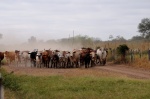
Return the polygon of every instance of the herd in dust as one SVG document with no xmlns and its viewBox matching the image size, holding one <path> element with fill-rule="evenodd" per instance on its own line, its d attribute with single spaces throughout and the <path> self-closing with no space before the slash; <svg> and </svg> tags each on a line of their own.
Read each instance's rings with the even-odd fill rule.
<svg viewBox="0 0 150 99">
<path fill-rule="evenodd" d="M 18 51 L 20 50 L 10 51 L 0 52 L 0 66 L 3 64 L 19 66 L 22 65 L 20 66 L 28 67 L 26 66 L 41 68 L 78 68 L 82 66 L 83 66 L 86 68 L 88 68 L 97 65 L 104 65 L 106 64 L 106 60 L 108 52 L 106 48 L 101 47 L 96 50 L 95 50 L 91 48 L 87 48 L 75 49 L 72 51 L 65 51 L 55 50 L 47 49 L 49 50 L 38 51 L 38 49 L 34 49 L 33 51 Z"/>
</svg>

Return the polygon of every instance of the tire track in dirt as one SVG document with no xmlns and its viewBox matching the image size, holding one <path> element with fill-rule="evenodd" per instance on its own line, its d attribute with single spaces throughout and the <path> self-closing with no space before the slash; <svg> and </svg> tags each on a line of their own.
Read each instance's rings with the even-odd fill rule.
<svg viewBox="0 0 150 99">
<path fill-rule="evenodd" d="M 129 77 L 141 79 L 150 79 L 150 71 L 148 70 L 144 70 L 138 69 L 124 65 L 107 65 L 105 66 L 98 66 L 94 68 L 98 69 L 105 70 L 112 72 L 114 72 L 118 73 L 123 74 Z"/>
</svg>

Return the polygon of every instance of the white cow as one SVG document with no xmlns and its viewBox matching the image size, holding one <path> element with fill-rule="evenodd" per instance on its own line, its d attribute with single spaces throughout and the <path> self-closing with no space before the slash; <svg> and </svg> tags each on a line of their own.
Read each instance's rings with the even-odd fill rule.
<svg viewBox="0 0 150 99">
<path fill-rule="evenodd" d="M 36 67 L 40 67 L 41 69 L 42 59 L 42 54 L 41 53 L 43 52 L 38 52 L 36 56 Z"/>
<path fill-rule="evenodd" d="M 21 54 L 21 56 L 24 62 L 26 68 L 28 61 L 29 63 L 30 57 L 29 51 L 22 51 Z"/>
<path fill-rule="evenodd" d="M 106 52 L 105 48 L 102 47 L 102 48 L 97 49 L 96 54 L 97 54 L 97 58 L 101 65 L 105 65 L 106 63 L 107 52 Z"/>
</svg>

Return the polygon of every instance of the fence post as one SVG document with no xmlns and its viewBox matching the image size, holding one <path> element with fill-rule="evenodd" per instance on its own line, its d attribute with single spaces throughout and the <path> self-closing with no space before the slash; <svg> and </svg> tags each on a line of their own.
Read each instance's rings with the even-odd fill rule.
<svg viewBox="0 0 150 99">
<path fill-rule="evenodd" d="M 131 57 L 131 62 L 133 62 L 133 51 L 131 49 L 131 55 L 130 53 Z"/>
<path fill-rule="evenodd" d="M 139 55 L 141 59 L 142 56 L 142 52 L 140 50 Z"/>
<path fill-rule="evenodd" d="M 150 48 L 148 51 L 148 56 L 150 62 Z"/>
<path fill-rule="evenodd" d="M 115 59 L 115 49 L 112 49 L 112 52 L 111 56 L 113 59 L 114 61 Z"/>
<path fill-rule="evenodd" d="M 2 82 L 2 77 L 0 72 L 0 99 L 4 99 L 4 94 Z"/>
</svg>

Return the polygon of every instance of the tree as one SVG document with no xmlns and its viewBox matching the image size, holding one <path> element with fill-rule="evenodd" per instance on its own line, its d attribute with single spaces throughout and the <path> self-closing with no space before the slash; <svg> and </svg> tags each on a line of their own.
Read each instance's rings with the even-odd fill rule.
<svg viewBox="0 0 150 99">
<path fill-rule="evenodd" d="M 30 43 L 36 43 L 37 42 L 36 37 L 32 36 L 28 39 L 29 44 Z"/>
<path fill-rule="evenodd" d="M 132 41 L 136 41 L 140 40 L 140 41 L 145 39 L 141 36 L 136 35 L 138 36 L 133 36 L 131 40 Z"/>
<path fill-rule="evenodd" d="M 113 35 L 109 35 L 109 39 L 112 40 L 113 39 Z"/>
<path fill-rule="evenodd" d="M 113 41 L 125 41 L 127 40 L 123 37 L 119 35 L 117 36 L 115 36 L 117 37 L 111 40 Z"/>
<path fill-rule="evenodd" d="M 127 45 L 125 44 L 121 44 L 123 45 L 119 45 L 117 48 L 117 54 L 121 56 L 121 61 L 124 61 L 125 63 L 126 59 L 126 53 L 129 49 Z"/>
<path fill-rule="evenodd" d="M 141 24 L 140 22 L 138 26 L 138 31 L 141 33 L 144 38 L 149 39 L 150 39 L 150 18 L 145 18 L 141 20 Z"/>
<path fill-rule="evenodd" d="M 3 36 L 0 32 L 0 38 L 1 40 Z"/>
</svg>

